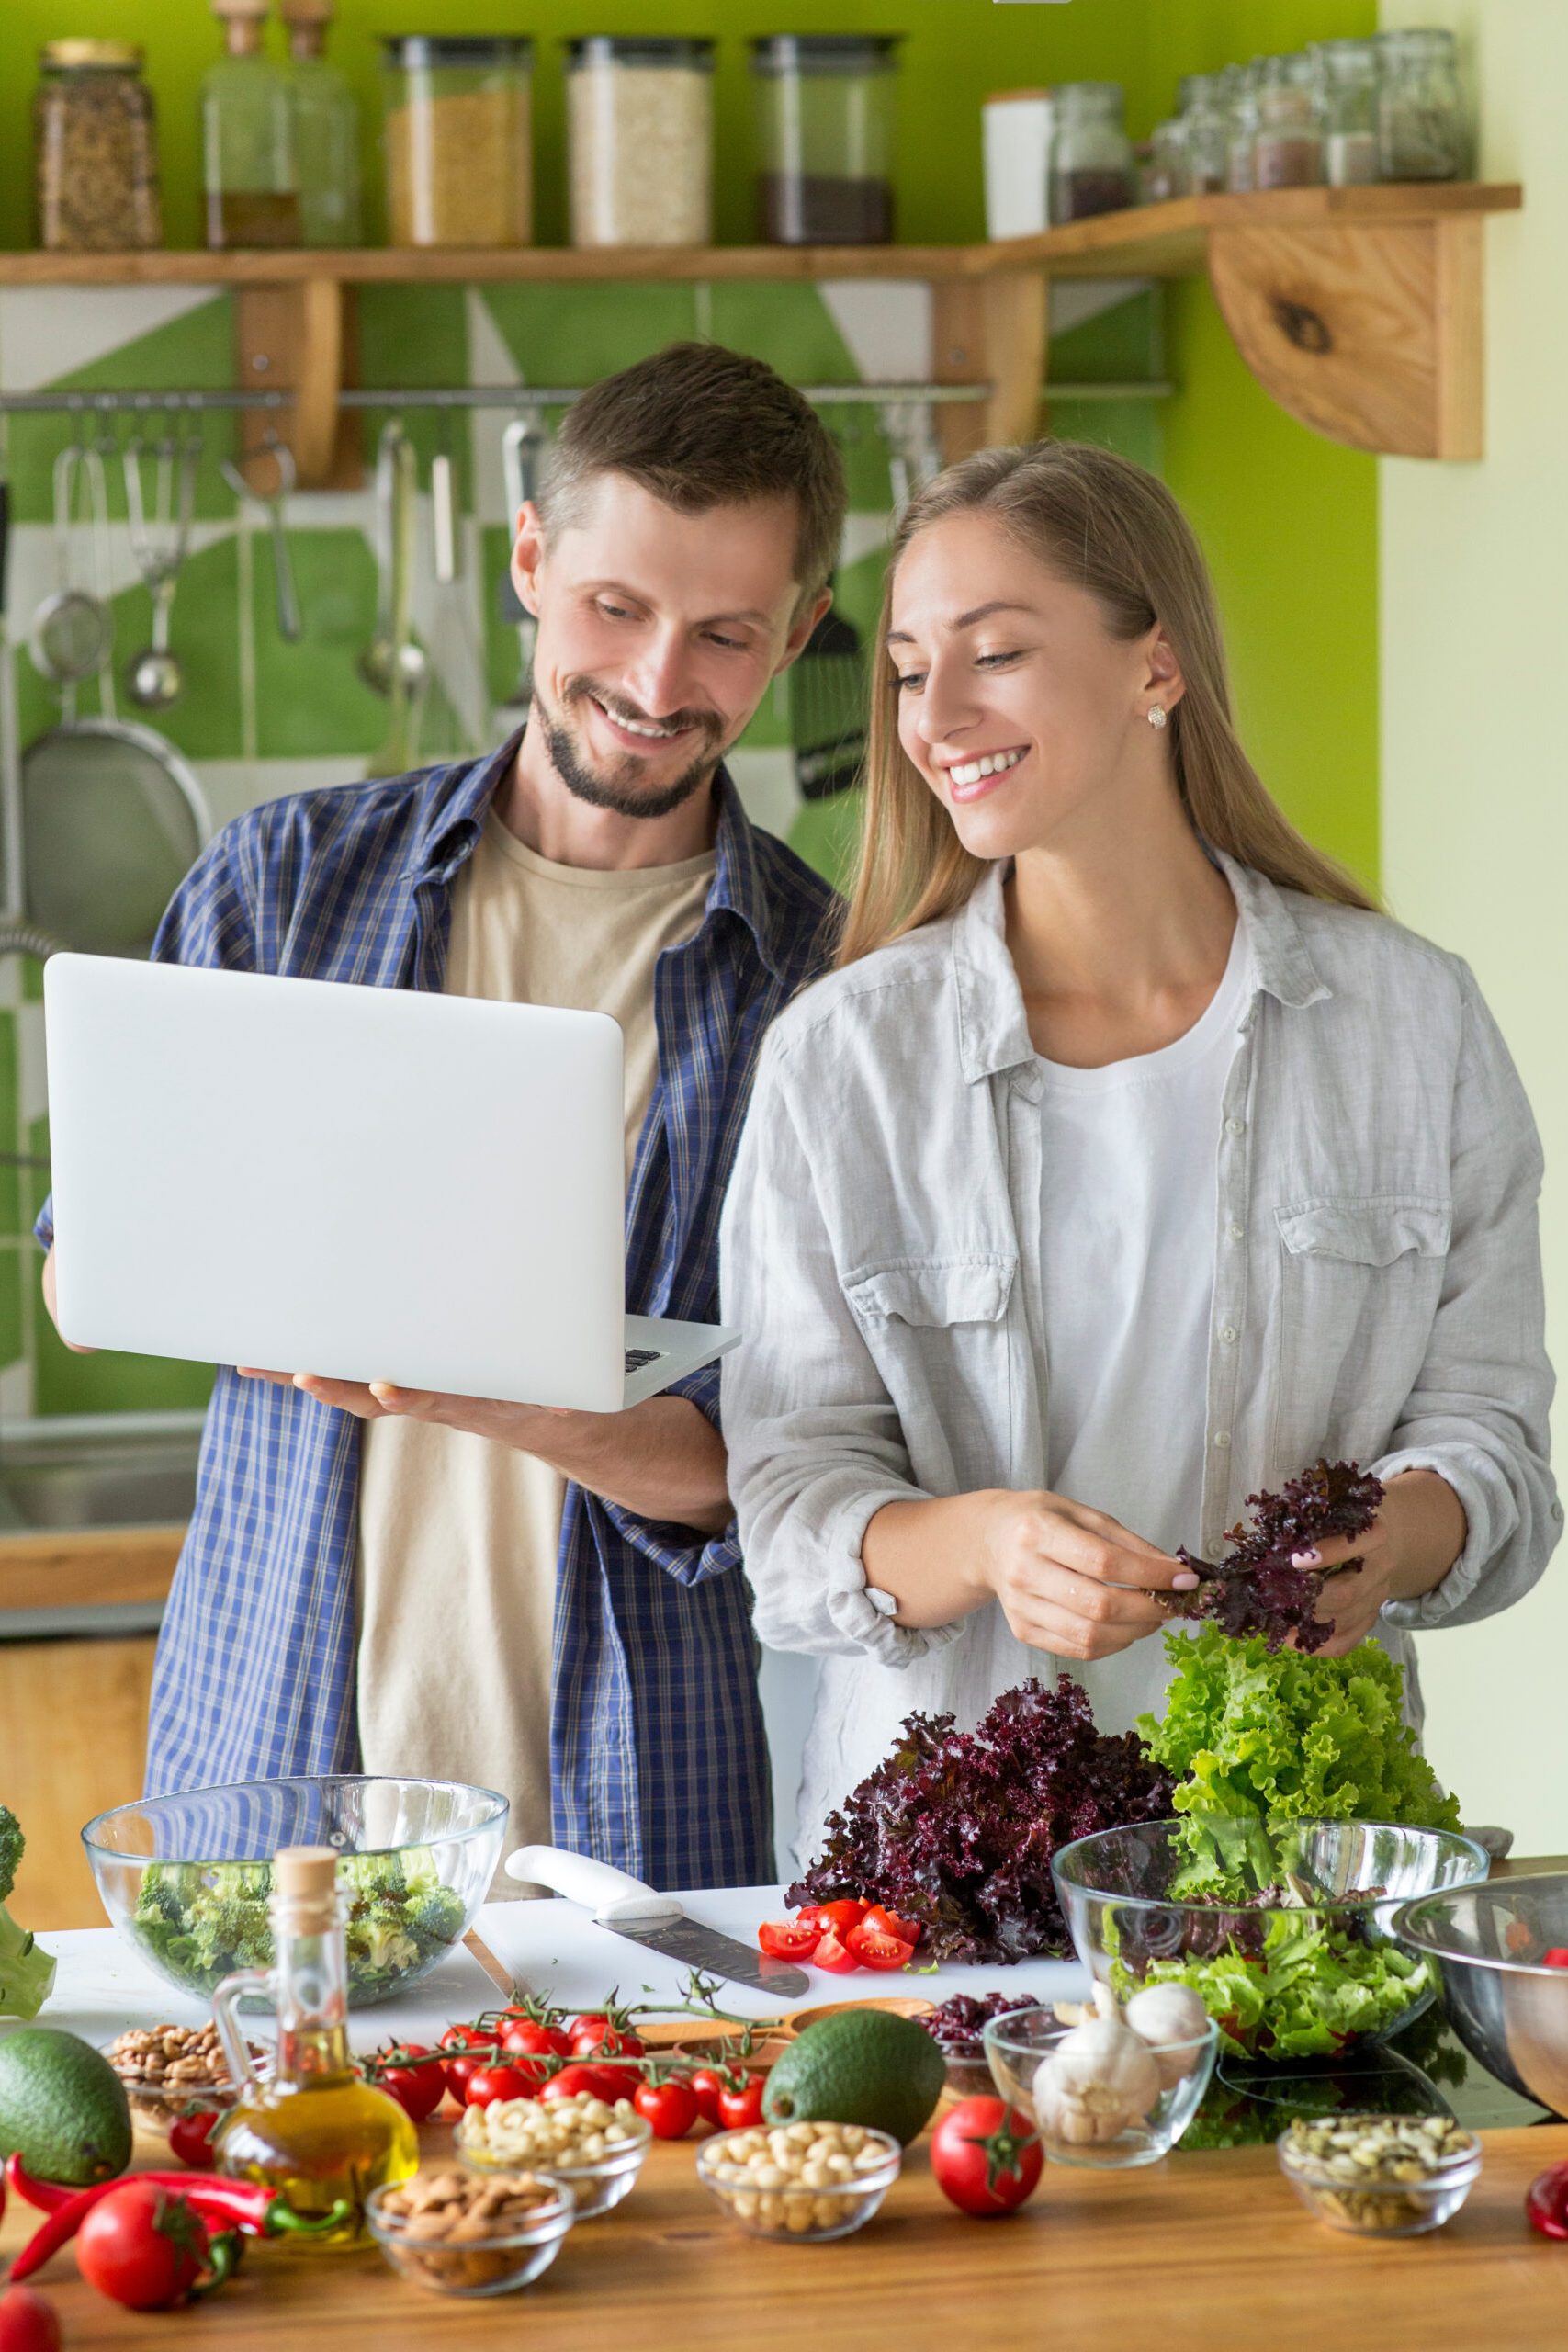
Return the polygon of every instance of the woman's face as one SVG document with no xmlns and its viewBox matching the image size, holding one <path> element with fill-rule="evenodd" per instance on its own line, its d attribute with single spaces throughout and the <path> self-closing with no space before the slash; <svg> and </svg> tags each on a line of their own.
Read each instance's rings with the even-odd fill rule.
<svg viewBox="0 0 1568 2352">
<path fill-rule="evenodd" d="M 899 561 L 894 585 L 888 650 L 897 677 L 899 737 L 906 753 L 949 812 L 964 847 L 987 861 L 1049 845 L 1063 846 L 1127 815 L 1126 785 L 1169 775 L 1161 745 L 1146 717 L 1153 700 L 1172 707 L 1179 693 L 1175 658 L 1158 628 L 1133 642 L 1112 638 L 1096 599 L 1050 571 L 990 515 L 969 512 L 937 521 L 917 535 Z"/>
</svg>

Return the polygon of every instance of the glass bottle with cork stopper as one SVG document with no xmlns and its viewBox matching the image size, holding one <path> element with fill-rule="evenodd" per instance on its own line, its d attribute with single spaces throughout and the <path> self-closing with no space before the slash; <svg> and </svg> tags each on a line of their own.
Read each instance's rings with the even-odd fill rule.
<svg viewBox="0 0 1568 2352">
<path fill-rule="evenodd" d="M 210 249 L 295 247 L 300 243 L 300 221 L 295 151 L 293 95 L 286 75 L 265 56 L 262 46 L 269 0 L 212 0 L 213 10 L 224 25 L 226 53 L 207 74 L 200 93 L 207 243 Z"/>
<path fill-rule="evenodd" d="M 353 248 L 361 243 L 361 179 L 358 105 L 347 80 L 324 56 L 326 35 L 333 16 L 333 0 L 280 0 L 288 40 L 301 244 L 314 248 Z"/>
<path fill-rule="evenodd" d="M 300 2216 L 318 2220 L 341 2203 L 350 2210 L 340 2229 L 323 2233 L 321 2245 L 352 2245 L 362 2233 L 365 2200 L 372 2188 L 411 2177 L 419 2165 L 415 2127 L 399 2103 L 355 2075 L 348 2042 L 344 1906 L 336 1886 L 336 1852 L 328 1847 L 282 1849 L 276 1856 L 269 1911 L 276 1954 L 273 1970 L 245 1970 L 225 1978 L 215 1990 L 212 2007 L 220 2038 L 241 2096 L 212 2135 L 217 2169 L 230 2177 L 263 2183 L 284 2195 Z M 265 2083 L 256 2076 L 235 2012 L 239 2000 L 260 1992 L 269 1997 L 276 2010 L 277 2035 L 275 2066 Z"/>
</svg>

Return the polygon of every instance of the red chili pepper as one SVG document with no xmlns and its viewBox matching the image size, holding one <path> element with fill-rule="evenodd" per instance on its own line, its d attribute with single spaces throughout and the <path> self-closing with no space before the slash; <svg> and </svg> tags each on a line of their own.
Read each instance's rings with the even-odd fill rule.
<svg viewBox="0 0 1568 2352">
<path fill-rule="evenodd" d="M 1542 2235 L 1557 2241 L 1568 2241 L 1568 2163 L 1560 2163 L 1539 2175 L 1530 2184 L 1526 2196 L 1526 2214 L 1532 2227 Z"/>
<path fill-rule="evenodd" d="M 152 2172 L 133 2177 L 183 2198 L 203 2221 L 254 2235 L 294 2233 L 319 2235 L 341 2226 L 354 2209 L 340 2200 L 327 2214 L 313 2220 L 299 2216 L 278 2193 L 262 2184 L 196 2177 L 189 2173 Z M 75 2236 L 91 2208 L 123 2183 L 127 2176 L 81 2190 L 61 2192 L 27 2176 L 13 2155 L 6 2169 L 12 2188 L 46 2212 L 46 2220 L 13 2264 L 10 2277 L 17 2282 L 30 2276 Z"/>
</svg>

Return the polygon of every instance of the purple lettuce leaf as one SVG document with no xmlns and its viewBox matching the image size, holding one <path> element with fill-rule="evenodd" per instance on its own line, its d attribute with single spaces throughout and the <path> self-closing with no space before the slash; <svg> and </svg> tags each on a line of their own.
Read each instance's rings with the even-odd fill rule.
<svg viewBox="0 0 1568 2352">
<path fill-rule="evenodd" d="M 1320 1461 L 1278 1493 L 1248 1497 L 1253 1523 L 1239 1522 L 1226 1536 L 1233 1548 L 1220 1563 L 1211 1563 L 1180 1547 L 1179 1558 L 1201 1579 L 1197 1591 L 1172 1596 L 1172 1615 L 1213 1623 L 1233 1638 L 1263 1637 L 1271 1652 L 1280 1650 L 1293 1633 L 1298 1648 L 1309 1654 L 1322 1647 L 1333 1634 L 1333 1623 L 1315 1616 L 1323 1571 L 1293 1566 L 1293 1555 L 1337 1536 L 1353 1539 L 1371 1526 L 1384 1491 L 1379 1479 L 1352 1464 Z M 1361 1563 L 1351 1558 L 1337 1572 L 1359 1572 Z"/>
</svg>

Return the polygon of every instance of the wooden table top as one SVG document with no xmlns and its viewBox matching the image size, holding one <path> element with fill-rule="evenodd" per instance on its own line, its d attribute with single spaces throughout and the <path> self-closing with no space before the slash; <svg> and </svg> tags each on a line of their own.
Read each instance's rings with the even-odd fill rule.
<svg viewBox="0 0 1568 2352">
<path fill-rule="evenodd" d="M 531 2341 L 557 2352 L 801 2352 L 802 2345 L 887 2345 L 902 2352 L 1007 2352 L 1035 2344 L 1061 2352 L 1562 2352 L 1568 2340 L 1568 2250 L 1531 2233 L 1521 2211 L 1526 2184 L 1548 2164 L 1568 2160 L 1568 2124 L 1486 2134 L 1483 2171 L 1461 2215 L 1438 2233 L 1412 2241 L 1359 2241 L 1314 2222 L 1279 2174 L 1272 2148 L 1179 2154 L 1144 2171 L 1100 2174 L 1050 2165 L 1032 2203 L 1013 2218 L 982 2222 L 962 2218 L 940 2197 L 919 2143 L 877 2218 L 852 2238 L 825 2245 L 776 2245 L 747 2236 L 710 2200 L 694 2177 L 694 2143 L 655 2144 L 632 2195 L 611 2215 L 577 2226 L 549 2272 L 533 2288 L 483 2301 L 440 2297 L 400 2282 L 373 2246 L 333 2254 L 268 2243 L 253 2246 L 238 2280 L 209 2302 L 177 2315 L 135 2315 L 100 2299 L 80 2281 L 66 2253 L 34 2282 L 54 2301 L 69 2352 L 178 2342 L 184 2352 L 316 2352 L 334 2340 L 351 2351 Z M 35 2218 L 26 2209 L 0 2224 L 0 2251 L 13 2256 Z M 446 2154 L 446 2126 L 423 2132 L 431 2157 Z"/>
</svg>

